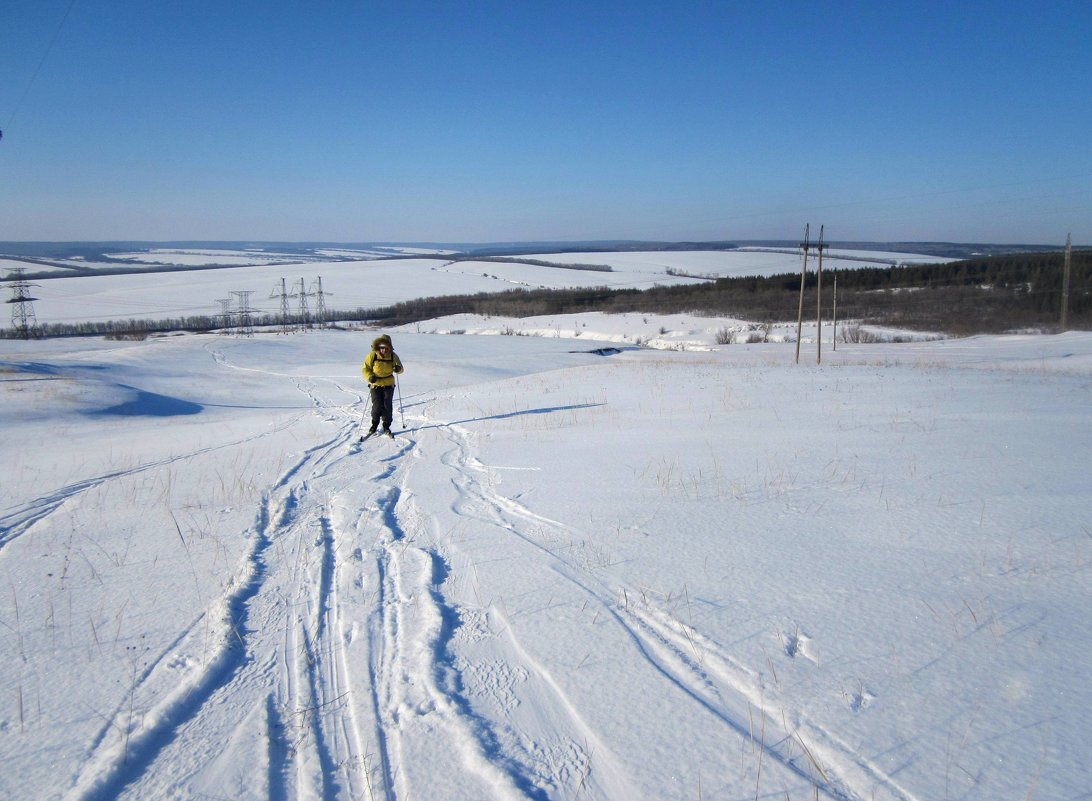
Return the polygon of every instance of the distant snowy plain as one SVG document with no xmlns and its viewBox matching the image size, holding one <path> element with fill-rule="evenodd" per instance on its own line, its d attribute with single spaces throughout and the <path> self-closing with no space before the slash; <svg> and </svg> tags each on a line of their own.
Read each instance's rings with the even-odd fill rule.
<svg viewBox="0 0 1092 801">
<path fill-rule="evenodd" d="M 394 439 L 356 445 L 366 392 L 358 370 L 374 330 L 167 336 L 134 343 L 97 340 L 0 341 L 0 425 L 6 469 L 0 497 L 0 797 L 83 799 L 853 799 L 1087 799 L 1092 782 L 1092 531 L 1088 457 L 1092 450 L 1092 334 L 984 337 L 899 344 L 825 345 L 818 366 L 813 328 L 797 365 L 793 341 L 718 346 L 713 333 L 746 321 L 590 315 L 529 322 L 460 318 L 390 330 L 405 365 Z M 393 263 L 382 263 L 385 293 L 410 294 Z M 107 311 L 111 288 L 84 300 L 88 318 Z M 218 293 L 204 270 L 189 275 L 192 292 Z M 135 307 L 158 304 L 152 284 L 127 296 Z M 424 286 L 412 260 L 403 275 Z"/>
<path fill-rule="evenodd" d="M 717 277 L 800 273 L 801 258 L 794 253 L 743 249 L 726 251 L 538 254 L 524 258 L 567 265 L 586 264 L 610 268 L 610 272 L 497 261 L 453 261 L 436 252 L 429 258 L 390 258 L 390 253 L 320 249 L 305 258 L 284 254 L 243 251 L 173 250 L 139 251 L 117 256 L 149 270 L 157 266 L 192 267 L 234 263 L 237 267 L 112 275 L 78 275 L 40 280 L 34 290 L 36 319 L 41 323 L 172 318 L 220 313 L 222 299 L 237 307 L 239 293 L 247 293 L 248 306 L 257 313 L 279 313 L 282 292 L 292 295 L 288 305 L 295 312 L 300 306 L 300 291 L 316 293 L 321 278 L 324 305 L 331 309 L 375 308 L 421 297 L 544 288 L 642 288 L 693 283 Z M 912 254 L 835 251 L 826 256 L 826 270 L 886 266 L 893 260 L 908 263 L 945 260 Z M 0 259 L 0 271 L 15 268 L 40 269 L 30 263 Z M 314 311 L 318 299 L 313 295 L 302 300 Z M 99 264 L 100 269 L 117 269 L 118 264 Z M 85 262 L 73 261 L 72 266 L 96 267 Z M 814 272 L 817 263 L 813 254 L 810 266 Z"/>
</svg>

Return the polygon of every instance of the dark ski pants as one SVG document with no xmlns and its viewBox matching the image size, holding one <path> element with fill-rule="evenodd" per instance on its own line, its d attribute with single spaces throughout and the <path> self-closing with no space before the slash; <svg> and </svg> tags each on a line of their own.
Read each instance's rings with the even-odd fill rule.
<svg viewBox="0 0 1092 801">
<path fill-rule="evenodd" d="M 392 429 L 393 403 L 395 391 L 395 386 L 374 386 L 370 387 L 371 399 L 371 429 L 376 430 L 381 420 L 385 429 Z"/>
</svg>

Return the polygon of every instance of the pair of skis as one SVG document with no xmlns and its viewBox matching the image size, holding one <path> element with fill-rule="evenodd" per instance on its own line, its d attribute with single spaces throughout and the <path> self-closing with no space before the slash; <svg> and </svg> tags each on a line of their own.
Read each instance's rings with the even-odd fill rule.
<svg viewBox="0 0 1092 801">
<path fill-rule="evenodd" d="M 393 431 L 388 429 L 381 432 L 379 431 L 370 431 L 361 436 L 358 441 L 358 444 L 365 442 L 365 441 L 375 437 L 384 436 L 391 439 L 395 438 Z"/>
</svg>

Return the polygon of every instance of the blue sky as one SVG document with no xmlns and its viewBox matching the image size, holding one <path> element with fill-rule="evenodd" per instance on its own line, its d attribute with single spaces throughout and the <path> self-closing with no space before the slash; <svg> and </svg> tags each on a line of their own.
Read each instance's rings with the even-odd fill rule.
<svg viewBox="0 0 1092 801">
<path fill-rule="evenodd" d="M 249 0 L 9 0 L 0 14 L 0 240 L 279 240 L 461 242 L 608 239 L 791 239 L 823 224 L 829 240 L 976 241 L 1019 243 L 1092 242 L 1092 2 L 613 2 L 381 2 Z"/>
</svg>

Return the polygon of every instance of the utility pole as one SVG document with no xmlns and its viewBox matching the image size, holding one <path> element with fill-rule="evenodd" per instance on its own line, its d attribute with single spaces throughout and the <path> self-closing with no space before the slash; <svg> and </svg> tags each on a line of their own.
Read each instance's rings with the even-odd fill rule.
<svg viewBox="0 0 1092 801">
<path fill-rule="evenodd" d="M 1065 250 L 1063 280 L 1060 328 L 1062 332 L 1067 331 L 1067 316 L 1070 284 L 1071 262 L 1071 234 L 1067 234 L 1067 241 Z"/>
<path fill-rule="evenodd" d="M 836 351 L 837 339 L 837 273 L 835 270 L 833 277 L 833 308 L 832 315 L 833 331 L 832 342 L 833 350 Z"/>
<path fill-rule="evenodd" d="M 817 364 L 821 364 L 822 319 L 821 305 L 822 303 L 822 267 L 824 244 L 824 232 L 825 226 L 821 226 L 820 236 L 818 246 L 819 254 L 817 274 Z"/>
<path fill-rule="evenodd" d="M 800 286 L 795 362 L 799 363 L 801 337 L 807 260 L 809 250 L 814 249 L 819 250 L 818 274 L 817 272 L 818 286 L 817 335 L 818 348 L 817 353 L 817 363 L 821 363 L 821 286 L 822 254 L 826 246 L 823 241 L 825 226 L 821 226 L 819 242 L 815 244 L 810 244 L 810 224 L 807 224 L 805 231 L 805 239 L 800 246 L 803 250 L 803 259 Z"/>
<path fill-rule="evenodd" d="M 810 238 L 810 223 L 806 225 L 804 242 L 800 245 L 803 250 L 803 257 L 799 295 L 798 322 L 796 336 L 796 340 L 795 363 L 799 364 L 800 348 L 800 343 L 802 331 L 802 323 L 806 269 Z"/>
<path fill-rule="evenodd" d="M 28 283 L 24 277 L 25 269 L 16 267 L 13 271 L 13 276 L 9 277 L 12 282 L 11 286 L 12 296 L 6 303 L 12 304 L 12 327 L 24 339 L 30 339 L 35 332 L 36 326 L 36 319 L 32 303 L 36 298 L 30 296 L 30 287 L 39 285 Z"/>
</svg>

